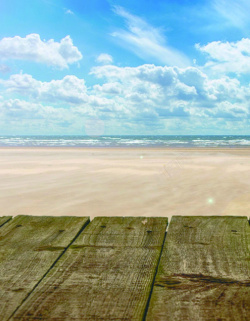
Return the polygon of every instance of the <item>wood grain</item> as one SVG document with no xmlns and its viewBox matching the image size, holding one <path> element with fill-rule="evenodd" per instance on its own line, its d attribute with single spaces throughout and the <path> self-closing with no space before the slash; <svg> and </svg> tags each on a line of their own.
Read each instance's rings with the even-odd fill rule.
<svg viewBox="0 0 250 321">
<path fill-rule="evenodd" d="M 5 217 L 0 217 L 0 227 L 7 223 L 7 222 L 11 220 L 12 217 L 10 216 L 3 216 Z"/>
<path fill-rule="evenodd" d="M 249 223 L 246 217 L 182 217 L 174 216 L 171 221 L 156 278 L 146 320 L 150 321 L 167 320 L 195 320 L 199 321 L 218 320 L 250 320 L 250 230 Z"/>
<path fill-rule="evenodd" d="M 51 270 L 48 274 L 15 314 L 13 320 L 93 320 L 143 320 L 145 311 L 149 297 L 164 239 L 167 222 L 167 218 L 115 217 L 97 217 L 92 221 Z"/>
<path fill-rule="evenodd" d="M 161 246 L 164 238 L 167 224 L 167 218 L 162 217 L 158 218 L 154 217 L 100 217 L 96 217 L 86 229 L 81 234 L 74 243 L 74 246 L 100 246 L 131 247 L 155 247 Z"/>
<path fill-rule="evenodd" d="M 17 216 L 7 224 L 1 227 L 0 232 L 0 320 L 3 321 L 7 320 L 42 278 L 82 228 L 88 223 L 89 219 L 85 217 L 47 217 Z"/>
</svg>

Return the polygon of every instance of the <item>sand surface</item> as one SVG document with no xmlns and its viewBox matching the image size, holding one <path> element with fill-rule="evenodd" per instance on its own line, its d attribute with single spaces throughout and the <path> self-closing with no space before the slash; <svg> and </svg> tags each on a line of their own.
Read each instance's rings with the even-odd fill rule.
<svg viewBox="0 0 250 321">
<path fill-rule="evenodd" d="M 172 149 L 123 149 L 37 148 L 0 148 L 0 200 L 1 216 L 22 214 L 31 215 L 78 215 L 94 217 L 99 216 L 157 216 L 188 215 L 250 215 L 250 149 L 194 149 L 190 150 Z"/>
</svg>

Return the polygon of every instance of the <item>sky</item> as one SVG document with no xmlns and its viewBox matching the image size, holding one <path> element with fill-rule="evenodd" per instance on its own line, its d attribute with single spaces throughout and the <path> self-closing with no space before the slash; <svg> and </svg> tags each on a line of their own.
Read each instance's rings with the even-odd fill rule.
<svg viewBox="0 0 250 321">
<path fill-rule="evenodd" d="M 119 0 L 32 0 L 1 0 L 0 5 L 0 135 L 90 135 L 162 135 L 250 135 L 250 130 L 250 4 L 249 0 L 146 0 Z"/>
</svg>

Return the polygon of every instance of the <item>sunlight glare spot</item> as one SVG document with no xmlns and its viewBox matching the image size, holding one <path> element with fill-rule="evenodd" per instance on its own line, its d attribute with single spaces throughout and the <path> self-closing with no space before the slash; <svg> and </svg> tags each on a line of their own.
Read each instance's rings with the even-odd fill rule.
<svg viewBox="0 0 250 321">
<path fill-rule="evenodd" d="M 212 198 L 208 198 L 207 201 L 208 204 L 214 204 L 214 199 Z"/>
</svg>

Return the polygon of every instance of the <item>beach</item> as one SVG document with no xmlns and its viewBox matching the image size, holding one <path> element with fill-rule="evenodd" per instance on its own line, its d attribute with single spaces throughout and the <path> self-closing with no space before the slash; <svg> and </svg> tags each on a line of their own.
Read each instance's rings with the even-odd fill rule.
<svg viewBox="0 0 250 321">
<path fill-rule="evenodd" d="M 89 216 L 93 218 L 97 216 L 166 216 L 170 218 L 174 215 L 224 215 L 249 216 L 250 210 L 250 148 L 230 148 L 192 148 L 188 149 L 172 148 L 28 148 L 6 147 L 0 149 L 0 196 L 1 216 L 10 215 L 14 216 L 22 214 L 29 215 L 56 215 Z"/>
</svg>

